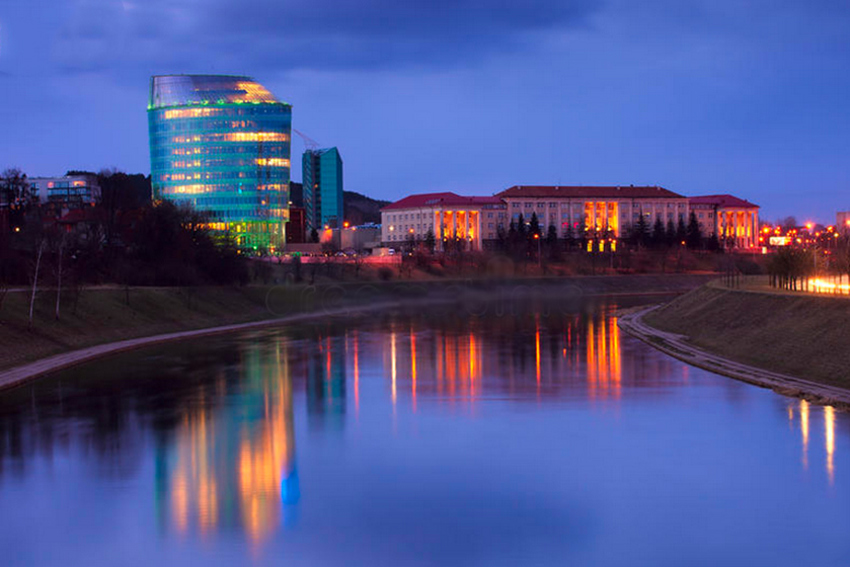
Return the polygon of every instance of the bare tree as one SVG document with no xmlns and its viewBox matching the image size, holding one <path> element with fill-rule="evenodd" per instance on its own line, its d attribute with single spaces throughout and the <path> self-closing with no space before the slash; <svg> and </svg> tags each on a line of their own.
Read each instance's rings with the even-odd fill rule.
<svg viewBox="0 0 850 567">
<path fill-rule="evenodd" d="M 60 302 L 62 287 L 62 266 L 65 244 L 65 235 L 63 234 L 60 239 L 59 244 L 57 270 L 57 284 L 55 308 L 55 320 L 60 320 Z"/>
<path fill-rule="evenodd" d="M 29 327 L 32 327 L 33 317 L 34 303 L 37 289 L 37 285 L 40 266 L 42 256 L 44 247 L 44 239 L 41 239 L 39 243 L 34 274 L 31 300 L 29 310 Z"/>
<path fill-rule="evenodd" d="M 0 203 L 4 203 L 8 205 L 17 205 L 30 202 L 33 196 L 31 192 L 29 183 L 26 174 L 17 168 L 9 168 L 0 173 Z"/>
</svg>

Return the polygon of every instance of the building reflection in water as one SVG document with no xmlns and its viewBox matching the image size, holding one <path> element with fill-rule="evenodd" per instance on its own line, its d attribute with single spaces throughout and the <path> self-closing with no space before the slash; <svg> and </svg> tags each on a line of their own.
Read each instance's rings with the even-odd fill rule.
<svg viewBox="0 0 850 567">
<path fill-rule="evenodd" d="M 500 321 L 489 321 L 485 329 L 472 320 L 453 326 L 448 325 L 437 331 L 427 327 L 417 331 L 415 319 L 407 324 L 396 322 L 389 333 L 382 337 L 383 360 L 392 404 L 397 404 L 401 396 L 409 396 L 411 409 L 415 409 L 420 396 L 436 398 L 447 403 L 473 403 L 481 396 L 511 394 L 523 396 L 531 394 L 541 399 L 555 395 L 564 389 L 585 388 L 589 399 L 620 398 L 622 385 L 622 355 L 620 345 L 620 332 L 616 317 L 590 317 L 578 315 L 546 321 L 538 315 L 526 324 L 507 317 Z M 635 368 L 633 375 L 638 381 L 645 373 Z M 491 383 L 485 379 L 488 375 L 495 376 Z"/>
<path fill-rule="evenodd" d="M 344 335 L 318 336 L 308 353 L 301 353 L 308 358 L 306 379 L 307 395 L 307 410 L 311 427 L 341 429 L 344 425 L 347 400 L 346 391 L 346 343 Z"/>
<path fill-rule="evenodd" d="M 830 406 L 823 406 L 824 424 L 824 437 L 825 471 L 830 485 L 834 485 L 835 473 L 835 467 L 834 463 L 835 449 L 836 415 L 834 407 Z M 802 450 L 802 463 L 804 470 L 808 470 L 809 458 L 810 422 L 811 404 L 805 400 L 799 400 L 796 404 L 798 408 Z M 793 425 L 794 415 L 794 404 L 788 404 L 788 411 L 789 420 Z"/>
<path fill-rule="evenodd" d="M 210 388 L 199 394 L 197 401 L 186 408 L 173 434 L 173 439 L 160 444 L 157 449 L 157 480 L 161 517 L 167 508 L 167 519 L 177 533 L 182 535 L 197 531 L 202 537 L 221 529 L 242 529 L 253 544 L 261 544 L 286 518 L 286 513 L 300 498 L 295 456 L 292 382 L 285 343 L 269 350 L 249 349 L 243 355 L 240 379 L 232 382 L 239 392 L 227 392 L 225 376 L 219 376 Z"/>
</svg>

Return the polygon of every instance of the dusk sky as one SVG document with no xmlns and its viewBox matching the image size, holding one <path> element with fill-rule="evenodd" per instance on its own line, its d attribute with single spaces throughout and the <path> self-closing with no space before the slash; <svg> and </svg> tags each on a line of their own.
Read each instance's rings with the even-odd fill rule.
<svg viewBox="0 0 850 567">
<path fill-rule="evenodd" d="M 834 211 L 850 209 L 850 6 L 847 1 L 591 0 L 566 1 L 440 0 L 297 1 L 267 0 L 0 0 L 0 111 L 3 123 L 0 168 L 19 166 L 30 176 L 63 174 L 67 169 L 150 171 L 146 109 L 150 74 L 218 73 L 251 75 L 293 106 L 293 126 L 325 146 L 338 146 L 345 164 L 345 188 L 392 201 L 415 192 L 454 191 L 463 194 L 491 194 L 515 184 L 608 185 L 660 185 L 682 194 L 731 193 L 762 205 L 761 217 L 771 220 L 785 215 L 834 223 Z M 293 136 L 293 180 L 300 180 L 301 140 Z"/>
</svg>

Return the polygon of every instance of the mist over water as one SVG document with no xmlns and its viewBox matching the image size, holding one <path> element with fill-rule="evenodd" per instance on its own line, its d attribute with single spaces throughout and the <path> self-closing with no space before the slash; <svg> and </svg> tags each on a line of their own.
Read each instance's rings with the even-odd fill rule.
<svg viewBox="0 0 850 567">
<path fill-rule="evenodd" d="M 845 565 L 850 563 L 850 474 L 850 420 L 847 415 L 689 367 L 620 332 L 615 312 L 642 299 L 573 299 L 569 301 L 535 301 L 445 305 L 367 314 L 158 347 L 97 361 L 0 395 L 0 544 L 4 564 L 311 565 Z"/>
</svg>

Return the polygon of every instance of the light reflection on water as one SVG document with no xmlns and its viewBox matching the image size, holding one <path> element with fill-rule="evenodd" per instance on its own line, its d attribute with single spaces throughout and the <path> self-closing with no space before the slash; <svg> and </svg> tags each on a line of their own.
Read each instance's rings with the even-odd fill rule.
<svg viewBox="0 0 850 567">
<path fill-rule="evenodd" d="M 838 531 L 850 527 L 840 510 L 846 509 L 846 479 L 836 461 L 846 462 L 847 419 L 836 411 L 785 398 L 688 367 L 620 333 L 613 305 L 602 304 L 556 316 L 541 309 L 526 316 L 478 317 L 448 312 L 384 315 L 377 320 L 343 321 L 215 339 L 102 361 L 0 396 L 0 544 L 23 564 L 49 564 L 59 556 L 34 548 L 32 526 L 58 549 L 70 539 L 67 497 L 43 501 L 34 496 L 68 492 L 105 493 L 123 503 L 122 511 L 99 505 L 104 524 L 86 519 L 76 536 L 98 550 L 94 530 L 108 532 L 112 516 L 128 521 L 134 536 L 115 553 L 145 557 L 148 562 L 184 564 L 188 556 L 226 565 L 242 555 L 271 564 L 285 548 L 293 564 L 352 563 L 491 564 L 524 561 L 558 565 L 569 558 L 600 564 L 682 562 L 702 537 L 703 515 L 720 525 L 771 509 L 781 490 L 806 493 L 805 509 L 820 509 L 822 520 Z M 751 539 L 729 542 L 701 551 L 710 565 L 738 558 L 782 564 L 794 554 L 760 546 L 777 535 L 746 523 L 737 529 Z M 850 549 L 821 529 L 819 565 L 850 556 Z M 8 512 L 40 503 L 29 523 Z M 111 557 L 92 552 L 74 559 L 106 565 Z M 736 477 L 761 479 L 743 490 Z M 665 531 L 676 531 L 682 543 L 668 543 Z M 697 525 L 686 533 L 682 513 Z M 110 479 L 120 479 L 123 488 L 114 493 Z M 795 437 L 786 437 L 786 422 L 792 425 Z M 822 413 L 824 428 L 812 427 Z"/>
</svg>

